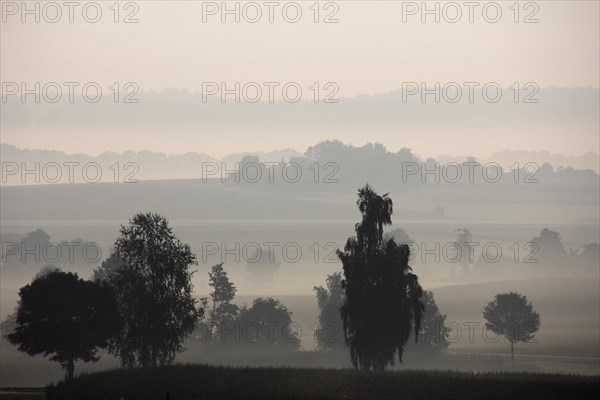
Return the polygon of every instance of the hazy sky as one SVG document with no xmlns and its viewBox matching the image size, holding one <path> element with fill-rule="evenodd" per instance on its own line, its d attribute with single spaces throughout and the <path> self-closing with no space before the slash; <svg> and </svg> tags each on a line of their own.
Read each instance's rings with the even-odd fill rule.
<svg viewBox="0 0 600 400">
<path fill-rule="evenodd" d="M 39 24 L 29 15 L 26 23 L 21 22 L 21 9 L 13 16 L 14 6 L 21 7 L 21 2 L 2 1 L 1 68 L 2 82 L 98 82 L 107 93 L 112 82 L 136 82 L 141 90 L 183 89 L 194 92 L 201 91 L 203 82 L 282 82 L 299 82 L 308 98 L 312 82 L 335 82 L 339 88 L 338 98 L 400 90 L 403 82 L 426 82 L 428 86 L 438 82 L 497 82 L 507 88 L 515 82 L 534 82 L 541 87 L 599 86 L 599 1 L 544 1 L 520 3 L 518 24 L 514 22 L 513 2 L 498 1 L 502 14 L 498 23 L 485 21 L 482 1 L 472 11 L 473 22 L 469 23 L 469 8 L 458 2 L 462 16 L 456 24 L 445 21 L 456 17 L 456 9 L 440 2 L 440 23 L 435 23 L 433 14 L 422 24 L 420 10 L 409 16 L 409 2 L 377 1 L 339 1 L 327 6 L 321 2 L 319 17 L 321 21 L 330 13 L 339 23 L 314 23 L 313 1 L 301 2 L 302 17 L 298 23 L 287 23 L 283 17 L 283 1 L 273 10 L 274 23 L 268 23 L 269 8 L 260 1 L 262 17 L 258 23 L 248 23 L 243 18 L 254 18 L 256 10 L 248 7 L 237 24 L 231 14 L 225 24 L 220 21 L 221 14 L 203 16 L 207 1 L 137 1 L 137 8 L 121 5 L 119 20 L 133 12 L 139 23 L 114 23 L 113 1 L 101 2 L 102 16 L 96 24 L 83 20 L 82 5 L 74 10 L 74 23 L 68 23 L 68 7 L 61 7 L 62 17 L 56 24 L 45 21 L 43 13 Z M 255 138 L 252 142 L 241 136 L 234 141 L 233 151 L 294 147 L 303 152 L 303 142 Z M 60 145 L 60 140 L 49 141 L 40 133 L 39 147 L 91 152 L 90 146 Z M 180 148 L 160 146 L 160 141 L 154 140 L 134 147 L 180 153 Z M 575 154 L 597 149 L 597 140 L 590 140 L 566 151 Z M 19 137 L 4 131 L 2 142 L 28 146 L 36 141 L 19 142 Z M 488 19 L 494 19 L 497 11 L 491 6 L 485 14 Z M 492 150 L 483 151 L 478 144 L 469 151 L 489 154 Z M 55 18 L 56 10 L 48 9 L 46 19 Z M 522 23 L 526 16 L 537 19 L 538 23 Z M 217 156 L 226 149 L 215 147 L 211 152 Z M 295 11 L 290 7 L 285 15 L 293 19 Z M 124 150 L 107 143 L 106 150 Z M 319 139 L 345 138 L 324 134 Z M 95 9 L 88 9 L 87 17 L 94 18 Z M 375 138 L 386 144 L 386 135 Z M 390 141 L 388 145 L 394 149 L 397 143 Z M 95 152 L 103 150 L 96 145 Z"/>
<path fill-rule="evenodd" d="M 300 2 L 303 12 L 300 22 L 294 24 L 283 21 L 281 6 L 274 10 L 274 23 L 267 23 L 267 8 L 262 6 L 263 16 L 258 23 L 236 22 L 228 15 L 228 23 L 221 23 L 218 14 L 202 22 L 203 1 L 142 1 L 135 16 L 140 22 L 129 24 L 112 22 L 113 12 L 107 8 L 113 2 L 101 2 L 103 13 L 99 23 L 85 23 L 78 8 L 74 10 L 75 23 L 67 23 L 67 9 L 63 8 L 62 20 L 54 24 L 46 22 L 34 23 L 30 15 L 26 23 L 20 23 L 19 16 L 3 15 L 7 20 L 2 26 L 2 81 L 137 81 L 143 89 L 173 88 L 200 90 L 202 81 L 337 81 L 344 96 L 385 92 L 400 88 L 402 81 L 496 81 L 510 84 L 515 81 L 536 81 L 541 86 L 599 86 L 599 1 L 538 1 L 537 23 L 513 23 L 514 12 L 508 8 L 512 2 L 501 2 L 502 16 L 498 23 L 488 23 L 483 18 L 482 6 L 473 9 L 474 23 L 468 23 L 468 9 L 461 6 L 462 18 L 458 23 L 434 22 L 432 15 L 425 24 L 419 21 L 420 14 L 406 17 L 407 23 L 402 22 L 402 2 L 382 1 L 339 1 L 335 16 L 340 22 L 330 24 L 314 23 L 310 2 Z M 535 11 L 521 9 L 520 18 Z M 335 9 L 321 10 L 321 19 Z M 446 8 L 446 18 L 452 18 L 452 9 Z M 121 10 L 121 17 L 135 10 Z M 492 19 L 494 11 L 491 7 L 487 13 Z"/>
</svg>

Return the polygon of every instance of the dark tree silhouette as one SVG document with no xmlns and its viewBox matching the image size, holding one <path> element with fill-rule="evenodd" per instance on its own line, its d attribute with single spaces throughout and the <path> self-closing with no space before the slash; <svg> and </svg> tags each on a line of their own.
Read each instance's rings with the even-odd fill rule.
<svg viewBox="0 0 600 400">
<path fill-rule="evenodd" d="M 233 283 L 229 279 L 223 268 L 223 263 L 214 265 L 209 273 L 209 285 L 214 289 L 210 294 L 213 304 L 210 322 L 211 327 L 210 332 L 220 337 L 220 325 L 227 324 L 232 322 L 238 317 L 239 309 L 237 306 L 231 303 L 235 296 L 237 289 Z"/>
<path fill-rule="evenodd" d="M 72 381 L 75 361 L 89 362 L 98 360 L 97 350 L 108 346 L 108 340 L 115 332 L 119 324 L 117 307 L 109 288 L 79 278 L 77 274 L 64 272 L 56 269 L 44 270 L 34 278 L 31 283 L 21 288 L 19 292 L 20 299 L 16 314 L 16 327 L 12 332 L 6 335 L 8 340 L 21 351 L 33 356 L 42 353 L 44 357 L 51 355 L 50 360 L 59 362 L 65 371 L 67 382 Z"/>
<path fill-rule="evenodd" d="M 496 295 L 493 301 L 489 302 L 485 307 L 483 311 L 483 316 L 487 320 L 486 327 L 496 334 L 504 336 L 508 339 L 511 345 L 511 362 L 514 362 L 514 342 L 527 342 L 535 337 L 535 333 L 539 330 L 540 322 L 540 315 L 534 311 L 532 305 L 525 296 L 515 292 L 510 292 Z"/>
<path fill-rule="evenodd" d="M 313 288 L 316 293 L 317 301 L 320 312 L 319 317 L 319 326 L 315 334 L 320 350 L 330 350 L 336 348 L 344 348 L 345 346 L 340 310 L 345 300 L 344 290 L 342 286 L 342 275 L 339 271 L 327 276 L 326 281 L 326 287 L 320 286 Z"/>
<path fill-rule="evenodd" d="M 446 315 L 441 313 L 436 303 L 432 292 L 428 291 L 424 291 L 421 300 L 426 308 L 421 323 L 420 340 L 417 344 L 407 346 L 407 351 L 413 349 L 419 351 L 424 351 L 437 354 L 446 350 L 449 345 L 448 336 L 452 328 L 445 325 Z"/>
<path fill-rule="evenodd" d="M 111 264 L 120 261 L 122 265 L 107 267 L 107 279 L 117 299 L 123 322 L 120 332 L 111 341 L 109 350 L 120 358 L 122 365 L 131 367 L 137 364 L 143 367 L 161 365 L 171 362 L 177 353 L 183 350 L 183 341 L 193 330 L 196 324 L 204 315 L 203 307 L 197 308 L 193 297 L 190 266 L 197 264 L 195 255 L 191 251 L 189 245 L 181 243 L 173 234 L 167 220 L 159 214 L 135 214 L 128 226 L 122 226 L 120 230 L 121 235 L 116 241 L 114 247 L 117 258 L 110 260 Z"/>
<path fill-rule="evenodd" d="M 243 307 L 240 311 L 236 332 L 241 333 L 240 339 L 242 343 L 250 344 L 257 350 L 271 349 L 292 350 L 298 350 L 300 347 L 300 340 L 296 332 L 291 328 L 292 320 L 292 312 L 287 309 L 279 300 L 272 298 L 259 298 L 254 299 L 251 308 Z"/>
<path fill-rule="evenodd" d="M 412 325 L 417 340 L 424 308 L 421 302 L 422 289 L 408 264 L 410 253 L 408 245 L 400 245 L 392 238 L 383 239 L 383 226 L 391 224 L 393 209 L 392 201 L 387 194 L 380 196 L 368 184 L 359 190 L 357 204 L 363 220 L 355 225 L 356 237 L 350 237 L 345 245 L 344 252 L 338 251 L 338 255 L 343 264 L 346 301 L 341 309 L 341 313 L 346 339 L 350 346 L 351 358 L 354 367 L 383 370 L 387 364 L 393 364 L 396 351 L 400 362 Z"/>
</svg>

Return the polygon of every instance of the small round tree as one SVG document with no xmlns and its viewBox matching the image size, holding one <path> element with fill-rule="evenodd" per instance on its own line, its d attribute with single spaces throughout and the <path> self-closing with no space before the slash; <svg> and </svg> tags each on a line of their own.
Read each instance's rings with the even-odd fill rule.
<svg viewBox="0 0 600 400">
<path fill-rule="evenodd" d="M 249 308 L 245 306 L 240 310 L 237 322 L 240 324 L 236 328 L 241 335 L 241 343 L 249 345 L 248 349 L 254 348 L 258 351 L 266 352 L 274 350 L 293 351 L 300 350 L 300 338 L 293 326 L 292 313 L 278 299 L 261 297 L 254 299 L 252 306 Z M 225 336 L 223 336 L 223 342 L 225 342 Z"/>
<path fill-rule="evenodd" d="M 493 301 L 489 302 L 483 310 L 483 316 L 487 320 L 486 327 L 496 334 L 504 336 L 508 339 L 511 345 L 511 362 L 514 362 L 514 342 L 527 342 L 533 339 L 540 326 L 540 315 L 533 309 L 532 305 L 525 296 L 515 292 L 510 292 L 496 295 Z"/>
<path fill-rule="evenodd" d="M 19 350 L 33 356 L 38 354 L 51 355 L 50 360 L 59 362 L 65 371 L 68 383 L 73 379 L 75 361 L 80 360 L 85 362 L 98 361 L 97 350 L 108 346 L 109 339 L 119 327 L 117 307 L 111 292 L 107 287 L 79 278 L 76 274 L 64 272 L 56 269 L 48 269 L 38 274 L 31 283 L 21 288 L 19 292 L 20 299 L 16 314 L 16 328 L 6 336 L 9 342 L 18 346 Z"/>
</svg>

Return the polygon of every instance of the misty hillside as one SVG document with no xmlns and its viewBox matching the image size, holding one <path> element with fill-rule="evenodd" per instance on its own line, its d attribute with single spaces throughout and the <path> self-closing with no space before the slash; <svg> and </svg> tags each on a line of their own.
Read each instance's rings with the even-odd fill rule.
<svg viewBox="0 0 600 400">
<path fill-rule="evenodd" d="M 13 170 L 4 170 L 6 183 L 0 193 L 2 216 L 6 220 L 57 219 L 124 219 L 141 209 L 163 213 L 173 219 L 285 219 L 337 219 L 350 220 L 355 216 L 351 198 L 365 181 L 396 196 L 395 211 L 399 220 L 494 221 L 500 214 L 512 221 L 541 221 L 591 222 L 599 220 L 600 183 L 598 174 L 590 170 L 580 170 L 530 162 L 502 165 L 510 153 L 503 152 L 500 162 L 488 164 L 470 158 L 446 163 L 431 159 L 421 160 L 407 148 L 395 153 L 376 143 L 357 147 L 337 141 L 328 141 L 309 147 L 303 156 L 295 156 L 289 151 L 229 156 L 229 160 L 242 156 L 241 162 L 221 161 L 192 153 L 179 157 L 150 152 L 106 153 L 97 157 L 66 155 L 62 152 L 23 150 L 7 145 L 2 145 L 4 165 L 11 163 Z M 57 166 L 62 174 L 56 183 L 49 183 L 45 176 L 56 172 L 46 172 L 46 165 Z M 99 168 L 98 183 L 78 183 L 90 180 L 84 169 L 91 165 Z M 173 175 L 180 179 L 151 180 L 153 176 Z M 291 179 L 287 166 L 294 166 L 299 180 Z M 71 172 L 65 166 L 69 161 L 76 164 Z M 38 174 L 26 173 L 35 169 L 38 164 Z M 280 157 L 284 160 L 263 164 Z M 182 179 L 191 175 L 196 179 Z"/>
</svg>

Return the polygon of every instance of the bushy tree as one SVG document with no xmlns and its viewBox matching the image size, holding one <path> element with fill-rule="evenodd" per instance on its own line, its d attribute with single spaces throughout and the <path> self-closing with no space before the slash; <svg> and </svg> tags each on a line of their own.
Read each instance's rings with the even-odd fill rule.
<svg viewBox="0 0 600 400">
<path fill-rule="evenodd" d="M 486 327 L 495 333 L 506 337 L 511 345 L 511 361 L 514 362 L 514 342 L 527 342 L 534 338 L 535 334 L 539 329 L 541 320 L 539 314 L 533 309 L 532 305 L 525 296 L 515 292 L 496 294 L 494 299 L 486 305 L 483 311 L 483 315 L 487 322 Z"/>
<path fill-rule="evenodd" d="M 320 286 L 316 286 L 313 288 L 316 293 L 318 307 L 320 311 L 319 316 L 319 326 L 315 334 L 320 350 L 330 350 L 336 348 L 345 348 L 344 336 L 342 326 L 342 319 L 340 314 L 340 310 L 345 300 L 344 290 L 342 286 L 342 275 L 339 271 L 327 276 L 326 281 L 326 287 Z"/>
<path fill-rule="evenodd" d="M 438 354 L 446 350 L 449 345 L 448 336 L 452 329 L 445 325 L 446 315 L 441 313 L 431 291 L 424 291 L 421 300 L 423 302 L 425 309 L 421 324 L 420 334 L 420 338 L 419 342 L 407 347 L 407 351 L 410 350 Z"/>
<path fill-rule="evenodd" d="M 560 257 L 566 255 L 566 250 L 559 233 L 545 228 L 543 228 L 539 235 L 533 238 L 532 242 L 538 246 L 535 252 L 539 251 L 539 258 L 543 261 L 552 261 L 557 262 Z"/>
<path fill-rule="evenodd" d="M 31 283 L 21 288 L 19 292 L 20 299 L 16 313 L 14 330 L 6 335 L 9 342 L 18 346 L 19 350 L 33 356 L 39 354 L 50 356 L 50 360 L 59 362 L 66 373 L 66 379 L 70 382 L 73 378 L 75 361 L 89 362 L 98 360 L 97 349 L 107 347 L 109 339 L 115 332 L 119 324 L 117 306 L 109 288 L 79 278 L 77 274 L 64 272 L 56 269 L 45 269 L 33 279 Z"/>
<path fill-rule="evenodd" d="M 119 357 L 124 366 L 138 365 L 143 367 L 161 365 L 171 362 L 177 353 L 183 350 L 182 342 L 194 329 L 195 325 L 204 315 L 203 306 L 196 307 L 196 301 L 193 297 L 190 266 L 197 264 L 195 255 L 191 251 L 189 245 L 181 242 L 175 237 L 166 219 L 160 215 L 148 213 L 135 215 L 127 226 L 121 226 L 120 236 L 114 243 L 115 258 L 109 261 L 120 265 L 105 266 L 108 282 L 117 299 L 123 323 L 118 335 L 111 340 L 110 351 Z"/>
<path fill-rule="evenodd" d="M 346 339 L 350 347 L 351 359 L 354 367 L 383 370 L 387 364 L 393 364 L 396 352 L 400 362 L 412 326 L 417 340 L 424 308 L 421 302 L 422 290 L 417 278 L 408 264 L 410 253 L 408 245 L 400 245 L 392 238 L 383 239 L 383 227 L 390 224 L 393 211 L 392 201 L 387 194 L 380 196 L 368 184 L 359 190 L 357 204 L 363 220 L 355 225 L 356 236 L 348 239 L 343 252 L 338 251 L 338 256 L 342 262 L 345 280 L 344 285 L 346 300 L 341 309 L 341 313 Z"/>
<path fill-rule="evenodd" d="M 300 347 L 300 339 L 297 332 L 292 327 L 292 312 L 287 309 L 279 300 L 272 298 L 263 298 L 259 297 L 254 300 L 250 308 L 244 307 L 240 310 L 239 317 L 236 328 L 236 334 L 240 334 L 239 341 L 252 346 L 251 348 L 259 350 L 269 349 L 292 350 L 298 350 Z M 230 338 L 224 336 L 223 341 L 230 340 Z"/>
</svg>

